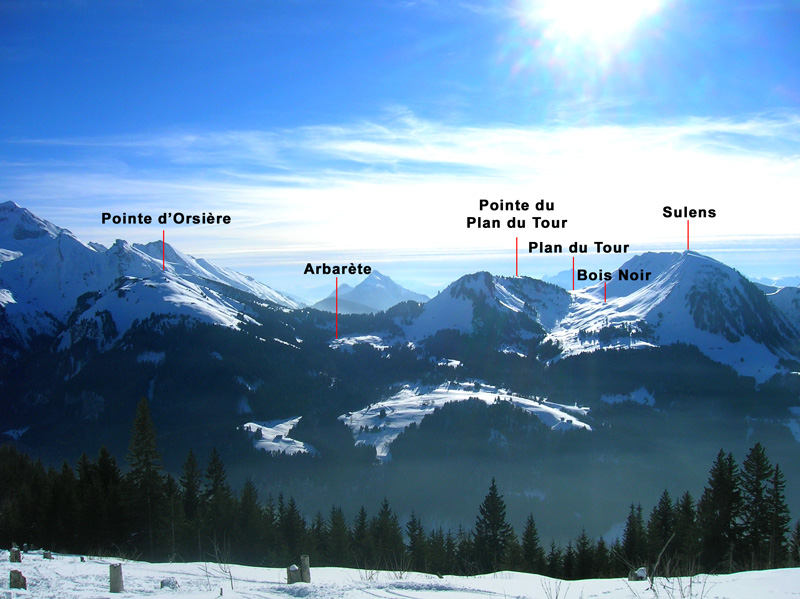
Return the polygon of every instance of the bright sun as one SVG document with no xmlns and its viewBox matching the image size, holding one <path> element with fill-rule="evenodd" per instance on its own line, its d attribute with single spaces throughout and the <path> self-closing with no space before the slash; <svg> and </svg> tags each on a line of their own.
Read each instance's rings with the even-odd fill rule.
<svg viewBox="0 0 800 599">
<path fill-rule="evenodd" d="M 640 21 L 656 12 L 662 4 L 662 0 L 532 0 L 531 9 L 536 20 L 545 23 L 550 34 L 572 38 L 576 41 L 589 41 L 602 44 L 613 41 L 630 33 Z"/>
</svg>

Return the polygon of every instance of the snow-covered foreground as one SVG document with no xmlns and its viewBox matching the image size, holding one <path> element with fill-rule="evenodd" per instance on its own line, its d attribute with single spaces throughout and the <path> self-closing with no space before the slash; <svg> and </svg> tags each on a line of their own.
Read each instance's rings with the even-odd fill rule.
<svg viewBox="0 0 800 599">
<path fill-rule="evenodd" d="M 219 596 L 221 588 L 225 598 L 258 599 L 301 597 L 312 599 L 352 598 L 357 599 L 453 599 L 473 597 L 507 599 L 580 599 L 601 598 L 605 599 L 672 598 L 739 599 L 779 599 L 800 597 L 800 569 L 773 570 L 718 576 L 697 576 L 689 588 L 689 579 L 657 580 L 657 594 L 648 589 L 649 582 L 629 582 L 618 579 L 563 582 L 536 575 L 506 572 L 474 577 L 438 577 L 430 575 L 364 571 L 336 568 L 311 568 L 312 584 L 285 584 L 285 570 L 231 565 L 234 582 L 233 591 L 228 578 L 214 563 L 162 564 L 122 561 L 125 593 L 109 594 L 109 564 L 120 561 L 108 558 L 88 558 L 84 564 L 79 557 L 53 554 L 53 560 L 44 560 L 39 552 L 24 554 L 22 564 L 10 564 L 8 550 L 0 554 L 2 566 L 0 598 L 34 597 L 44 599 L 94 599 L 120 597 L 173 597 L 187 599 L 208 599 Z M 21 570 L 28 580 L 28 590 L 9 590 L 9 572 L 12 568 Z M 176 589 L 160 588 L 161 579 L 175 578 L 180 586 Z"/>
</svg>

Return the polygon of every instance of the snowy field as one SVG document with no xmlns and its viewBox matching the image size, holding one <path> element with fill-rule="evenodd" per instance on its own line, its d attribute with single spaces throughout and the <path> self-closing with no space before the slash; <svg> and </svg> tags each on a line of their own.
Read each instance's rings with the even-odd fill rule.
<svg viewBox="0 0 800 599">
<path fill-rule="evenodd" d="M 720 576 L 698 576 L 690 583 L 689 579 L 656 580 L 656 592 L 649 590 L 649 582 L 629 582 L 619 579 L 563 582 L 536 575 L 506 572 L 474 577 L 438 577 L 430 575 L 352 570 L 339 568 L 311 568 L 312 584 L 285 584 L 285 570 L 231 565 L 234 590 L 227 576 L 213 563 L 163 564 L 122 561 L 125 593 L 113 594 L 109 593 L 109 565 L 121 560 L 89 557 L 83 564 L 77 556 L 53 554 L 53 560 L 44 560 L 39 552 L 24 554 L 22 564 L 10 564 L 8 550 L 0 553 L 2 567 L 1 599 L 33 598 L 50 599 L 102 599 L 116 597 L 171 597 L 187 599 L 209 599 L 220 596 L 237 599 L 266 599 L 296 597 L 315 599 L 456 599 L 460 598 L 535 599 L 633 599 L 642 598 L 779 599 L 800 597 L 800 569 L 773 570 Z M 9 590 L 9 572 L 19 568 L 28 580 L 28 590 Z M 180 584 L 177 589 L 160 588 L 161 579 L 173 578 Z"/>
<path fill-rule="evenodd" d="M 418 424 L 436 409 L 450 402 L 466 401 L 471 398 L 476 398 L 490 405 L 497 400 L 507 401 L 535 415 L 553 430 L 566 430 L 577 428 L 591 430 L 591 427 L 577 418 L 587 415 L 589 408 L 556 404 L 539 397 L 526 398 L 487 384 L 477 387 L 474 382 L 449 382 L 434 388 L 420 388 L 407 385 L 400 392 L 385 400 L 373 404 L 357 412 L 347 413 L 339 417 L 352 431 L 356 444 L 370 444 L 375 446 L 378 459 L 382 461 L 390 460 L 390 444 L 412 423 Z"/>
</svg>

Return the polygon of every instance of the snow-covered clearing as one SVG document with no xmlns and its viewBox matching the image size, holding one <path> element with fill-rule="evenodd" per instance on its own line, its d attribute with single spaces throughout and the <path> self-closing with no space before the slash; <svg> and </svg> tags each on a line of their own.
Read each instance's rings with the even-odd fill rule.
<svg viewBox="0 0 800 599">
<path fill-rule="evenodd" d="M 22 564 L 10 564 L 7 550 L 0 554 L 3 599 L 93 599 L 119 597 L 174 597 L 184 599 L 209 599 L 220 596 L 236 599 L 283 599 L 289 597 L 303 597 L 309 599 L 457 599 L 461 598 L 540 599 L 555 597 L 562 599 L 646 599 L 678 597 L 712 599 L 796 598 L 800 593 L 800 569 L 771 570 L 718 576 L 696 576 L 689 589 L 689 579 L 656 580 L 657 594 L 648 589 L 649 582 L 629 582 L 619 579 L 589 580 L 563 582 L 537 575 L 508 572 L 473 577 L 437 576 L 413 573 L 370 571 L 334 568 L 311 568 L 311 583 L 286 584 L 285 569 L 230 566 L 234 589 L 217 563 L 149 563 L 88 557 L 84 563 L 76 556 L 53 554 L 53 560 L 44 560 L 40 552 L 24 553 Z M 109 594 L 109 564 L 122 562 L 125 593 Z M 13 569 L 21 570 L 27 579 L 28 590 L 9 590 L 9 571 Z M 179 585 L 177 589 L 160 588 L 161 581 L 173 577 Z"/>
<path fill-rule="evenodd" d="M 357 444 L 370 444 L 375 446 L 378 460 L 390 459 L 390 444 L 412 423 L 419 423 L 436 409 L 450 402 L 466 401 L 471 398 L 476 398 L 490 405 L 498 399 L 509 402 L 535 415 L 553 430 L 566 430 L 576 428 L 591 430 L 590 426 L 579 420 L 576 416 L 586 416 L 589 408 L 556 404 L 539 397 L 530 398 L 522 397 L 490 385 L 477 385 L 471 382 L 465 383 L 449 382 L 432 389 L 416 388 L 407 385 L 398 393 L 387 399 L 373 404 L 357 412 L 344 414 L 339 417 L 351 430 Z"/>
<path fill-rule="evenodd" d="M 302 417 L 276 420 L 261 423 L 249 422 L 243 425 L 243 429 L 255 434 L 253 442 L 255 448 L 272 453 L 281 453 L 289 455 L 300 453 L 318 454 L 317 450 L 313 446 L 289 437 L 290 432 L 300 421 Z"/>
</svg>

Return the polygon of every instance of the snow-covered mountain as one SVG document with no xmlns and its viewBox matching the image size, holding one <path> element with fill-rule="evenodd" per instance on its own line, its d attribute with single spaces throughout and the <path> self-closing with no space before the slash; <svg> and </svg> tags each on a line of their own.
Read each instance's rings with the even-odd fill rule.
<svg viewBox="0 0 800 599">
<path fill-rule="evenodd" d="M 569 293 L 560 287 L 527 277 L 512 277 L 494 276 L 487 272 L 479 272 L 460 278 L 424 305 L 423 311 L 406 330 L 408 337 L 415 340 L 430 336 L 441 330 L 450 329 L 467 334 L 486 332 L 492 327 L 525 339 L 543 335 L 567 315 L 571 301 Z"/>
<path fill-rule="evenodd" d="M 12 202 L 0 203 L 0 305 L 3 310 L 0 319 L 0 330 L 4 336 L 24 345 L 37 335 L 53 336 L 62 331 L 62 346 L 88 335 L 114 339 L 128 329 L 134 320 L 161 313 L 189 317 L 226 326 L 235 326 L 242 317 L 243 305 L 230 290 L 237 290 L 288 308 L 299 308 L 301 303 L 242 274 L 181 253 L 169 245 L 157 242 L 141 245 L 118 240 L 108 249 L 97 243 L 84 244 L 69 231 L 53 225 Z M 162 269 L 162 251 L 167 258 Z"/>
<path fill-rule="evenodd" d="M 569 314 L 551 331 L 550 338 L 559 343 L 566 355 L 608 347 L 633 347 L 645 345 L 693 344 L 715 361 L 732 366 L 740 373 L 764 381 L 775 373 L 781 358 L 797 358 L 800 335 L 788 316 L 776 308 L 758 288 L 735 270 L 713 259 L 691 251 L 679 253 L 648 253 L 634 257 L 612 274 L 612 280 L 572 292 L 573 302 Z M 651 274 L 636 280 L 620 280 L 619 272 Z"/>
<path fill-rule="evenodd" d="M 338 301 L 338 308 L 340 313 L 372 313 L 386 310 L 399 303 L 409 300 L 422 303 L 429 301 L 427 296 L 408 290 L 394 282 L 391 278 L 373 269 L 370 275 L 355 287 L 344 285 L 339 288 Z M 332 311 L 336 310 L 335 296 L 332 295 L 317 303 L 312 307 L 326 311 Z"/>
</svg>

